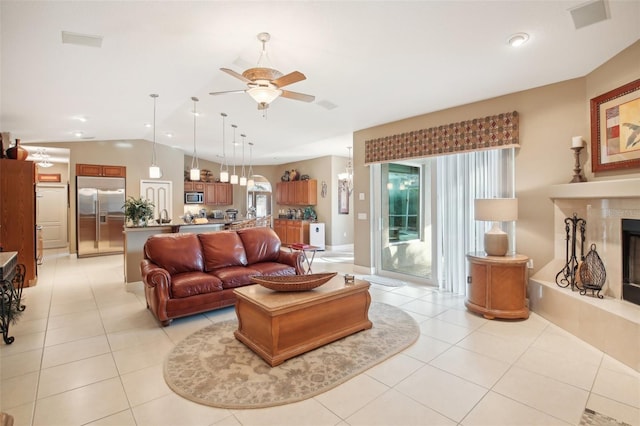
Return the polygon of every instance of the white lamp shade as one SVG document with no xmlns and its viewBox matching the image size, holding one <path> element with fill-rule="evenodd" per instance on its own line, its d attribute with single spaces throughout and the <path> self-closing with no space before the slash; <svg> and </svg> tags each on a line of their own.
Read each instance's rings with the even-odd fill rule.
<svg viewBox="0 0 640 426">
<path fill-rule="evenodd" d="M 192 168 L 194 169 L 190 169 L 190 179 L 191 181 L 195 181 L 200 180 L 200 170 L 197 168 Z"/>
<path fill-rule="evenodd" d="M 230 176 L 230 183 L 233 184 L 238 184 L 239 176 L 234 174 Z"/>
<path fill-rule="evenodd" d="M 475 199 L 474 202 L 475 220 L 484 221 L 494 221 L 496 222 L 511 221 L 517 220 L 518 216 L 518 203 L 516 198 L 493 198 L 489 199 Z"/>
<path fill-rule="evenodd" d="M 245 176 L 241 176 L 243 177 L 240 177 L 239 182 L 240 186 L 247 186 L 247 178 Z"/>
<path fill-rule="evenodd" d="M 229 182 L 229 173 L 225 171 L 221 172 L 220 173 L 220 182 L 226 183 Z"/>
<path fill-rule="evenodd" d="M 247 185 L 248 187 L 252 187 L 255 186 L 255 180 L 251 178 L 250 177 L 247 181 Z"/>
<path fill-rule="evenodd" d="M 282 94 L 282 90 L 277 89 L 270 87 L 254 87 L 246 91 L 256 102 L 269 104 Z"/>
<path fill-rule="evenodd" d="M 149 168 L 149 178 L 160 178 L 162 175 L 159 166 L 155 165 L 151 165 Z"/>
</svg>

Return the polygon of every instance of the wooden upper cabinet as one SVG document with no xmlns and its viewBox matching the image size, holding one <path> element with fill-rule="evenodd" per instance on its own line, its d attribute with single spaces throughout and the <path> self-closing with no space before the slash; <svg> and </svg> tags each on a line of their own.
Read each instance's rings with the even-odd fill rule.
<svg viewBox="0 0 640 426">
<path fill-rule="evenodd" d="M 195 191 L 198 192 L 205 192 L 206 187 L 206 183 L 205 182 L 201 182 L 195 181 L 197 182 L 186 181 L 188 182 L 184 182 L 184 191 L 187 192 Z"/>
<path fill-rule="evenodd" d="M 278 204 L 287 205 L 317 205 L 317 180 L 313 179 L 305 180 L 285 182 L 278 182 L 276 185 L 276 200 Z"/>
<path fill-rule="evenodd" d="M 228 183 L 207 183 L 205 193 L 205 204 L 210 205 L 233 205 L 233 186 Z"/>
<path fill-rule="evenodd" d="M 108 177 L 121 177 L 126 178 L 126 167 L 124 166 L 103 165 L 85 164 L 76 164 L 76 176 L 85 176 Z"/>
</svg>

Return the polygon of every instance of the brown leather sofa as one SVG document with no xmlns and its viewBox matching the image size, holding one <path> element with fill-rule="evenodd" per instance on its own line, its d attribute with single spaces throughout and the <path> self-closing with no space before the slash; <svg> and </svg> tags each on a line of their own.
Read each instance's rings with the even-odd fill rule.
<svg viewBox="0 0 640 426">
<path fill-rule="evenodd" d="M 165 234 L 154 235 L 147 240 L 144 247 L 144 258 L 141 262 L 141 272 L 144 284 L 147 306 L 163 326 L 168 326 L 173 319 L 228 306 L 235 304 L 234 288 L 252 284 L 251 276 L 267 275 L 272 276 L 304 274 L 303 255 L 299 252 L 288 252 L 280 250 L 281 242 L 277 235 L 271 228 L 258 227 L 242 229 L 235 231 L 223 231 L 197 234 L 187 233 Z"/>
</svg>

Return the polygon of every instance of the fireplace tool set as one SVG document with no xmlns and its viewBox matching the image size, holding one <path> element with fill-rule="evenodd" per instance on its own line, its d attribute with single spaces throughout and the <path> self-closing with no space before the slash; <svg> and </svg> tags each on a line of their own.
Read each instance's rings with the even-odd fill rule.
<svg viewBox="0 0 640 426">
<path fill-rule="evenodd" d="M 591 244 L 589 252 L 585 255 L 584 250 L 586 221 L 582 218 L 578 218 L 576 213 L 564 220 L 566 236 L 565 257 L 565 264 L 561 271 L 556 275 L 556 282 L 558 286 L 565 288 L 570 286 L 572 291 L 579 290 L 581 295 L 586 295 L 587 291 L 591 290 L 591 296 L 596 296 L 602 300 L 603 297 L 600 292 L 606 280 L 606 271 L 604 265 L 597 252 L 595 244 Z M 576 253 L 578 242 L 578 235 L 580 243 L 580 254 L 579 259 Z"/>
</svg>

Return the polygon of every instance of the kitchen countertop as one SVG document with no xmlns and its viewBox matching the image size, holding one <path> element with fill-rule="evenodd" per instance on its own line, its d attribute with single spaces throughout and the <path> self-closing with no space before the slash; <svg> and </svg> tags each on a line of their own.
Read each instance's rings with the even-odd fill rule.
<svg viewBox="0 0 640 426">
<path fill-rule="evenodd" d="M 227 226 L 244 221 L 246 219 L 237 220 L 233 221 L 222 219 L 208 219 L 207 223 L 188 223 L 180 222 L 176 223 L 172 222 L 165 224 L 161 224 L 153 223 L 143 227 L 135 227 L 125 226 L 125 232 L 133 232 L 149 230 L 158 230 L 167 228 L 171 228 L 173 232 L 178 232 L 181 227 L 201 226 L 205 226 L 218 225 Z"/>
</svg>

